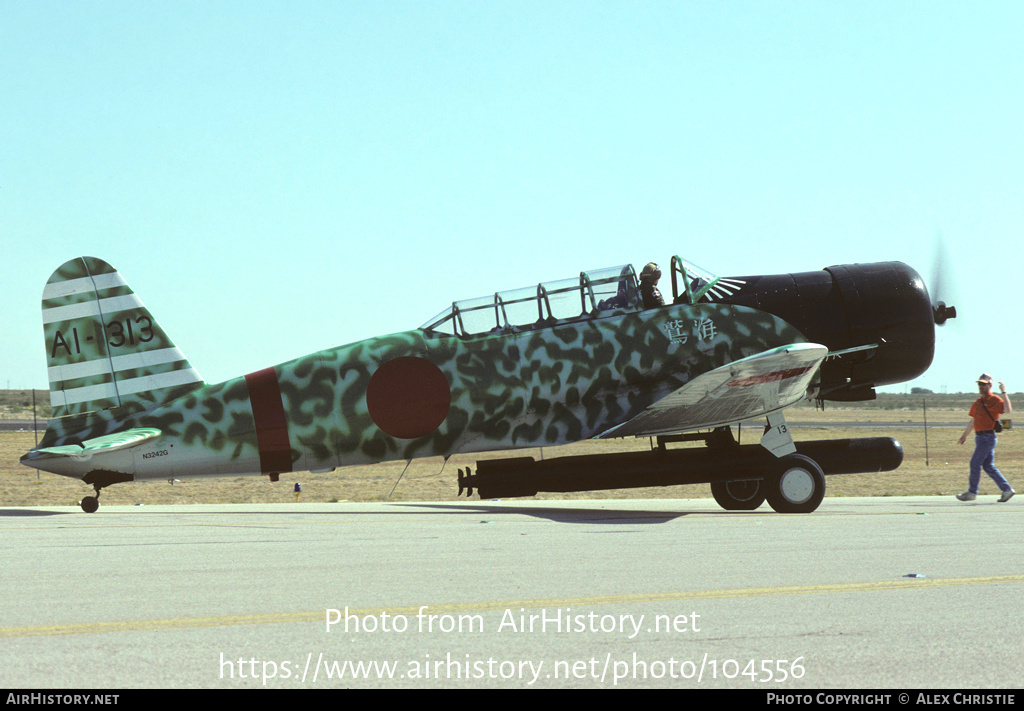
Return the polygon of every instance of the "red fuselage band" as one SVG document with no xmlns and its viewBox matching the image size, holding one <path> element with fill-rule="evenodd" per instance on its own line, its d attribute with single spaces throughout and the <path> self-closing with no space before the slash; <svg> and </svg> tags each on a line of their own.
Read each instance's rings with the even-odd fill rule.
<svg viewBox="0 0 1024 711">
<path fill-rule="evenodd" d="M 288 425 L 284 410 L 278 379 L 274 368 L 269 368 L 245 375 L 257 435 L 262 473 L 267 474 L 288 472 L 292 471 L 292 459 L 288 431 Z"/>
</svg>

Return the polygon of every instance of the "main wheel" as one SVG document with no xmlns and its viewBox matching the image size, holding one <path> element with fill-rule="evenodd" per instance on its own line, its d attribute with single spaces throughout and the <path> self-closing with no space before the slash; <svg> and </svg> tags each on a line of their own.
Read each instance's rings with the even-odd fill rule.
<svg viewBox="0 0 1024 711">
<path fill-rule="evenodd" d="M 766 498 L 770 506 L 776 511 L 782 513 L 811 513 L 818 507 L 823 499 L 825 491 L 825 476 L 819 465 L 807 456 L 799 454 L 791 454 L 779 459 L 777 474 L 764 478 Z"/>
<path fill-rule="evenodd" d="M 717 503 L 725 510 L 756 510 L 765 500 L 764 487 L 761 480 L 744 480 L 740 481 L 720 481 L 711 483 L 711 491 Z"/>
<path fill-rule="evenodd" d="M 81 500 L 80 505 L 83 511 L 87 513 L 94 513 L 99 507 L 98 497 L 86 497 Z"/>
</svg>

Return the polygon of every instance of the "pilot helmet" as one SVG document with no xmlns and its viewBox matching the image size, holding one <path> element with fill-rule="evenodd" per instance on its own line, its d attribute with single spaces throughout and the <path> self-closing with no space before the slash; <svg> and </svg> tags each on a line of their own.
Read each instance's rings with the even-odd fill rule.
<svg viewBox="0 0 1024 711">
<path fill-rule="evenodd" d="M 653 281 L 655 282 L 659 280 L 661 276 L 661 271 L 657 264 L 653 262 L 649 262 L 642 270 L 640 276 L 641 281 Z"/>
</svg>

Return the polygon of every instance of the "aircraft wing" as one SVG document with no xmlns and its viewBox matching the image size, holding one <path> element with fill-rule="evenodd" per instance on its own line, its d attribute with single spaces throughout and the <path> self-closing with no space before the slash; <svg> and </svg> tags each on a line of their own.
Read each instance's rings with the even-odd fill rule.
<svg viewBox="0 0 1024 711">
<path fill-rule="evenodd" d="M 40 458 L 53 457 L 73 457 L 77 459 L 87 459 L 97 452 L 131 448 L 161 435 L 161 430 L 156 428 L 134 428 L 125 431 L 86 440 L 80 445 L 76 444 L 42 448 L 35 450 Z"/>
<path fill-rule="evenodd" d="M 823 344 L 797 343 L 776 348 L 738 360 L 702 374 L 650 406 L 636 417 L 601 434 L 600 438 L 659 435 L 734 424 L 744 419 L 763 416 L 796 403 L 805 397 L 807 389 L 821 364 L 828 354 L 828 350 Z"/>
</svg>

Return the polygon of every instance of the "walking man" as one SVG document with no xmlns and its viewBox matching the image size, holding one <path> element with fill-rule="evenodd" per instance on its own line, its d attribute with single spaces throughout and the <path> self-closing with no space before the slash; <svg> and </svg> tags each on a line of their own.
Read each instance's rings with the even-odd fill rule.
<svg viewBox="0 0 1024 711">
<path fill-rule="evenodd" d="M 995 481 L 1002 493 L 998 501 L 1005 502 L 1014 496 L 1015 492 L 994 464 L 994 452 L 996 445 L 996 431 L 1002 431 L 1002 426 L 998 421 L 1000 414 L 1012 412 L 1012 407 L 1006 392 L 1005 383 L 999 382 L 1001 397 L 992 393 L 993 377 L 988 374 L 982 374 L 977 381 L 980 398 L 973 403 L 969 413 L 971 419 L 958 441 L 962 446 L 971 430 L 975 431 L 975 450 L 970 462 L 969 486 L 967 491 L 956 496 L 961 501 L 971 501 L 977 498 L 981 468 Z"/>
</svg>

